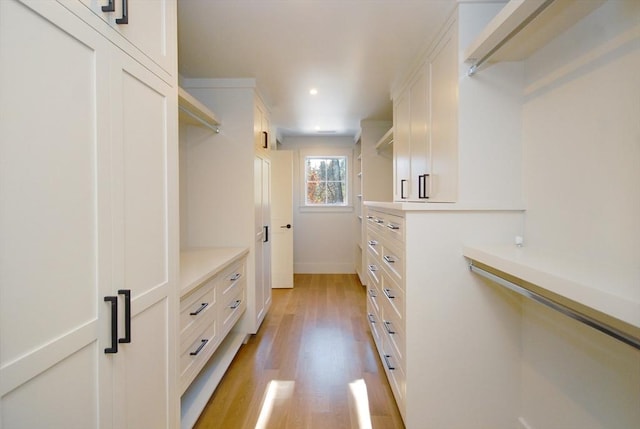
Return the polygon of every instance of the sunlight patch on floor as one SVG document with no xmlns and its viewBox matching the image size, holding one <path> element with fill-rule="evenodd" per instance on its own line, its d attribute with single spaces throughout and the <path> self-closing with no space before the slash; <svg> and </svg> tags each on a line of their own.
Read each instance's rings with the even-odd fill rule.
<svg viewBox="0 0 640 429">
<path fill-rule="evenodd" d="M 369 402 L 368 397 L 366 384 L 364 379 L 359 379 L 348 384 L 351 394 L 350 398 L 354 403 L 357 416 L 358 424 L 359 429 L 372 429 L 372 424 L 370 416 Z"/>
<path fill-rule="evenodd" d="M 275 406 L 291 397 L 294 388 L 295 382 L 293 381 L 271 380 L 267 386 L 260 413 L 255 429 L 265 429 L 267 426 L 272 413 Z"/>
</svg>

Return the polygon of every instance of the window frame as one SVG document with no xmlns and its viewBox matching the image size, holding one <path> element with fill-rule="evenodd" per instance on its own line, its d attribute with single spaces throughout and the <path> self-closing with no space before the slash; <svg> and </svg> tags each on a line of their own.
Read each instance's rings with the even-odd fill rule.
<svg viewBox="0 0 640 429">
<path fill-rule="evenodd" d="M 315 149 L 301 149 L 299 162 L 300 168 L 300 211 L 319 211 L 348 212 L 353 211 L 352 198 L 352 166 L 353 150 L 345 148 L 319 148 Z M 308 158 L 322 159 L 345 158 L 345 195 L 343 204 L 307 204 L 307 191 L 306 162 Z"/>
</svg>

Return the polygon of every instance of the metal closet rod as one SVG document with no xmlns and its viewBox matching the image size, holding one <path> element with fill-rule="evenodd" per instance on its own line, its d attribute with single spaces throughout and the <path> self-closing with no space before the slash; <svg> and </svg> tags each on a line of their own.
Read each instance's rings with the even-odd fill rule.
<svg viewBox="0 0 640 429">
<path fill-rule="evenodd" d="M 184 107 L 180 106 L 178 106 L 180 110 L 188 115 L 192 118 L 197 121 L 205 127 L 210 129 L 216 133 L 220 133 L 220 131 L 219 126 L 214 126 L 209 123 L 198 116 L 196 115 L 188 109 Z"/>
<path fill-rule="evenodd" d="M 591 317 L 550 299 L 536 293 L 499 276 L 485 270 L 474 265 L 472 260 L 469 265 L 471 271 L 478 274 L 519 294 L 542 304 L 595 329 L 620 341 L 635 348 L 640 350 L 640 339 L 633 337 Z"/>
</svg>

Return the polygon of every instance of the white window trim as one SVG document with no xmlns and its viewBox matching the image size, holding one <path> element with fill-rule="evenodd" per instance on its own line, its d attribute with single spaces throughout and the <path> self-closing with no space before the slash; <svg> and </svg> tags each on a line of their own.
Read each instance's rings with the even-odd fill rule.
<svg viewBox="0 0 640 429">
<path fill-rule="evenodd" d="M 299 166 L 300 170 L 299 174 L 300 186 L 300 200 L 299 212 L 352 212 L 354 209 L 352 201 L 353 169 L 353 150 L 349 148 L 339 147 L 334 148 L 328 147 L 323 147 L 319 148 L 310 148 L 300 149 L 299 154 Z M 306 205 L 306 180 L 305 161 L 307 157 L 332 157 L 334 156 L 341 156 L 346 157 L 347 163 L 347 193 L 345 205 Z"/>
</svg>

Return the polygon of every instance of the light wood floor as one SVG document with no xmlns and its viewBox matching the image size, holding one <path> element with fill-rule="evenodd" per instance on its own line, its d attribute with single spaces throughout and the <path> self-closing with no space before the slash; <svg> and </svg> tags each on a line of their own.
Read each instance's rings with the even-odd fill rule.
<svg viewBox="0 0 640 429">
<path fill-rule="evenodd" d="M 317 429 L 357 428 L 389 429 L 404 428 L 367 325 L 365 290 L 355 275 L 302 275 L 295 275 L 294 289 L 274 289 L 272 306 L 259 332 L 243 345 L 194 428 L 199 429 L 223 428 L 228 429 Z"/>
</svg>

